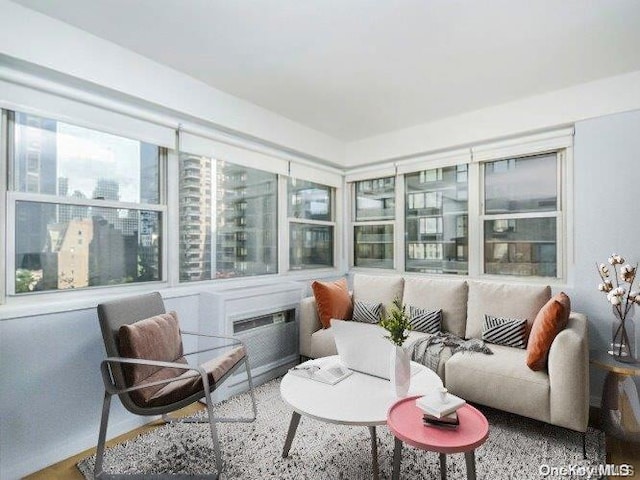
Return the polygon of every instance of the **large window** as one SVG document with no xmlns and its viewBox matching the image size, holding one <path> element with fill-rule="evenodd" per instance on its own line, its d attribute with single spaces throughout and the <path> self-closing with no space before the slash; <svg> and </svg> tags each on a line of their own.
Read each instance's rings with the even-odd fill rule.
<svg viewBox="0 0 640 480">
<path fill-rule="evenodd" d="M 179 201 L 179 231 L 180 281 L 194 281 L 277 273 L 277 175 L 215 159 L 182 153 L 180 158 Z"/>
<path fill-rule="evenodd" d="M 395 210 L 395 176 L 355 182 L 354 186 L 353 233 L 353 262 L 355 267 L 362 267 L 390 269 L 394 268 L 394 232 Z"/>
<path fill-rule="evenodd" d="M 483 220 L 484 236 L 484 272 L 490 274 L 549 277 L 557 276 L 558 255 L 557 224 L 559 216 L 559 163 L 556 153 L 495 161 L 484 163 L 484 216 Z"/>
<path fill-rule="evenodd" d="M 335 221 L 334 216 L 335 190 L 327 186 L 290 177 L 287 184 L 287 213 L 289 225 L 289 266 L 291 270 L 297 270 L 315 268 L 325 268 L 334 266 L 334 241 Z"/>
<path fill-rule="evenodd" d="M 10 192 L 9 198 L 15 225 L 13 243 L 13 277 L 9 276 L 9 293 L 67 289 L 161 280 L 163 275 L 161 257 L 162 235 L 165 207 L 161 201 L 161 167 L 165 152 L 161 148 L 135 140 L 28 114 L 9 112 Z"/>
<path fill-rule="evenodd" d="M 405 270 L 413 272 L 463 274 L 468 274 L 468 165 L 463 165 L 431 169 L 405 175 Z"/>
</svg>

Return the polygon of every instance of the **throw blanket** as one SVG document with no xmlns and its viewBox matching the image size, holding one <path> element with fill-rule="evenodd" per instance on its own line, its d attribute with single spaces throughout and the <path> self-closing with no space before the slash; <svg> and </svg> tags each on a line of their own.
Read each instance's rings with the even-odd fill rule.
<svg viewBox="0 0 640 480">
<path fill-rule="evenodd" d="M 450 333 L 443 332 L 439 332 L 432 336 L 420 339 L 413 344 L 412 360 L 424 365 L 436 372 L 439 364 L 442 352 L 445 347 L 450 347 L 452 354 L 459 352 L 478 352 L 490 355 L 494 353 L 486 346 L 484 341 L 480 339 L 474 339 L 466 340 Z"/>
</svg>

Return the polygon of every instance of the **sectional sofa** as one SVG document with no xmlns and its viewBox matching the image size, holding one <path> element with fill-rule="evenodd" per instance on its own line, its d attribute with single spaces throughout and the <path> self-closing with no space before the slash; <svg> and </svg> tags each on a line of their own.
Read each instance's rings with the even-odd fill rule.
<svg viewBox="0 0 640 480">
<path fill-rule="evenodd" d="M 527 350 L 499 345 L 488 344 L 494 355 L 464 352 L 441 356 L 437 371 L 449 391 L 472 402 L 496 408 L 581 432 L 587 430 L 589 405 L 588 345 L 587 318 L 582 314 L 571 311 L 567 325 L 554 339 L 549 350 L 547 368 L 535 372 L 526 365 Z M 530 323 L 551 297 L 550 286 L 499 283 L 459 279 L 438 279 L 416 276 L 385 275 L 381 276 L 355 274 L 353 278 L 353 301 L 376 302 L 387 306 L 397 297 L 402 298 L 404 304 L 426 309 L 442 310 L 442 330 L 464 338 L 481 338 L 484 314 L 512 318 L 526 318 Z M 300 311 L 300 354 L 306 357 L 315 358 L 337 354 L 331 328 L 322 328 L 318 315 L 314 296 L 302 299 Z M 412 331 L 407 342 L 413 342 L 429 334 Z"/>
</svg>

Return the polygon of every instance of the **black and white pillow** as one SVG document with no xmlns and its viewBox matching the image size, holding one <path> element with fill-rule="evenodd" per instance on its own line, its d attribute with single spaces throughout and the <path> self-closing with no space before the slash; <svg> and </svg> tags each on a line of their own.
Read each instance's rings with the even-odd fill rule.
<svg viewBox="0 0 640 480">
<path fill-rule="evenodd" d="M 377 323 L 381 320 L 382 312 L 382 305 L 380 302 L 379 304 L 360 301 L 356 301 L 354 304 L 353 315 L 353 320 L 358 322 L 369 323 L 373 324 Z"/>
<path fill-rule="evenodd" d="M 526 346 L 525 338 L 526 330 L 526 319 L 513 319 L 496 317 L 486 314 L 483 325 L 482 339 L 489 343 L 506 346 L 524 349 Z"/>
<path fill-rule="evenodd" d="M 442 310 L 433 311 L 413 306 L 409 306 L 409 310 L 410 322 L 413 330 L 415 331 L 432 334 L 436 334 L 441 330 L 442 316 Z"/>
</svg>

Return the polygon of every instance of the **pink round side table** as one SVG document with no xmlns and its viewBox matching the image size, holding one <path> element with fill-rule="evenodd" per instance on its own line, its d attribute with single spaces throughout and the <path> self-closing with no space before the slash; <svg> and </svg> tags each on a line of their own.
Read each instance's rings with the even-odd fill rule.
<svg viewBox="0 0 640 480">
<path fill-rule="evenodd" d="M 489 430 L 488 421 L 480 411 L 468 404 L 457 410 L 460 425 L 455 429 L 441 428 L 423 425 L 423 411 L 415 405 L 415 400 L 421 396 L 411 396 L 398 401 L 389 408 L 387 416 L 387 425 L 395 437 L 395 442 L 393 462 L 393 480 L 399 479 L 403 442 L 416 448 L 428 451 L 438 452 L 440 456 L 441 479 L 446 480 L 446 454 L 459 453 L 465 453 L 467 476 L 468 480 L 476 480 L 474 450 L 488 439 Z"/>
</svg>

